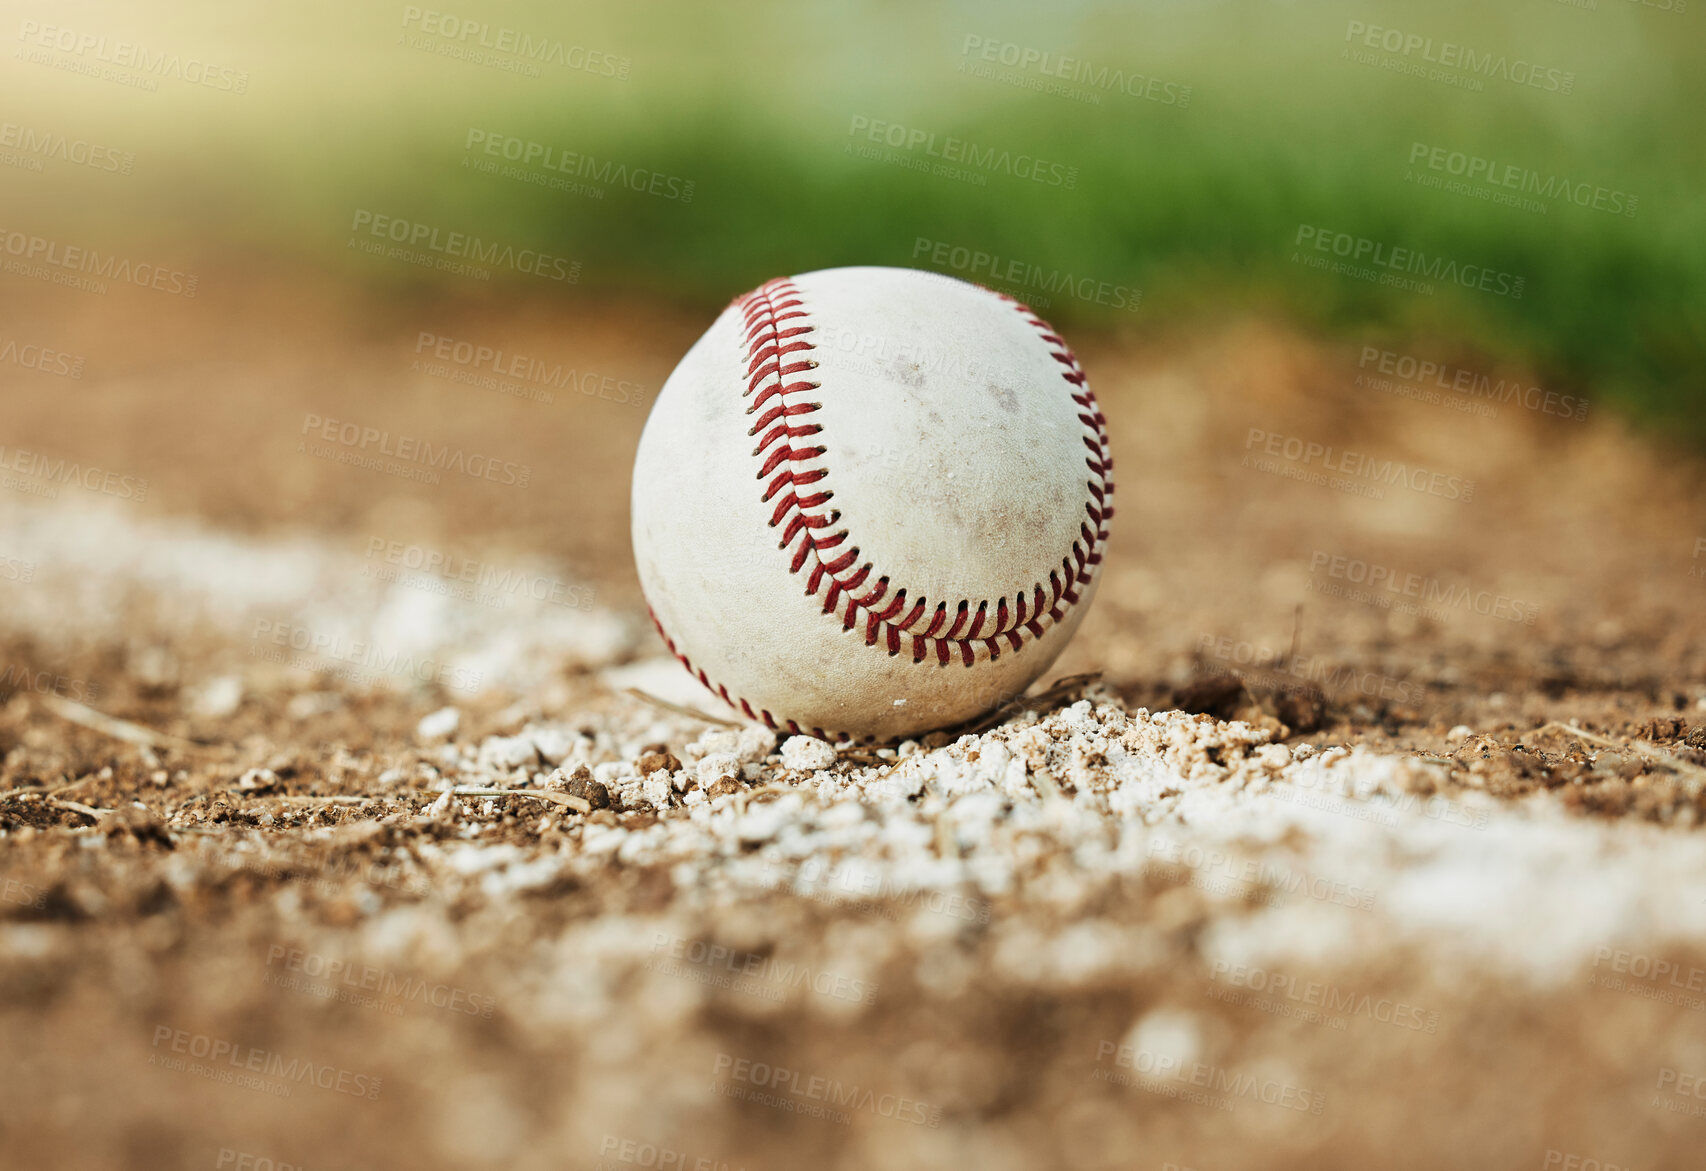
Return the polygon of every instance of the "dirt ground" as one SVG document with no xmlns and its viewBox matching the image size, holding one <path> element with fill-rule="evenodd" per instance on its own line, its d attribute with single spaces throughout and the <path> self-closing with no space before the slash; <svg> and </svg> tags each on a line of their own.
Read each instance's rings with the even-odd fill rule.
<svg viewBox="0 0 1706 1171">
<path fill-rule="evenodd" d="M 0 337 L 80 358 L 77 376 L 0 361 L 0 1167 L 939 1168 L 1621 1167 L 1698 1167 L 1706 1122 L 1706 462 L 1625 427 L 1595 396 L 1431 337 L 1323 342 L 1262 319 L 1179 332 L 1070 333 L 1113 433 L 1118 509 L 1095 607 L 1051 676 L 996 725 L 839 755 L 677 711 L 712 709 L 646 624 L 627 548 L 628 468 L 651 399 L 708 317 L 680 306 L 423 294 L 379 298 L 314 272 L 260 279 L 209 273 L 193 301 L 124 288 L 101 295 L 6 278 Z M 352 465 L 325 420 L 444 442 L 513 470 L 514 483 Z M 459 364 L 459 343 L 506 355 Z"/>
</svg>

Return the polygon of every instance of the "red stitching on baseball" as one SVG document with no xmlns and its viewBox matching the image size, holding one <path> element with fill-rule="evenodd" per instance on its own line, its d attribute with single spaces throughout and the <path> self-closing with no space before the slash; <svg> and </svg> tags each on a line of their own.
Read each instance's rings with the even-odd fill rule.
<svg viewBox="0 0 1706 1171">
<path fill-rule="evenodd" d="M 794 734 L 809 734 L 824 740 L 859 740 L 847 733 L 831 732 L 819 727 L 803 728 L 793 720 L 778 722 L 767 708 L 755 713 L 750 703 L 743 697 L 731 697 L 725 686 L 712 684 L 703 669 L 695 666 L 689 658 L 678 649 L 674 641 L 661 624 L 654 611 L 648 605 L 648 613 L 667 648 L 707 690 L 720 697 L 732 707 L 737 707 L 749 718 L 760 721 L 774 731 L 787 731 Z"/>
<path fill-rule="evenodd" d="M 933 644 L 938 665 L 946 665 L 955 645 L 968 668 L 975 660 L 973 645 L 981 642 L 992 660 L 999 658 L 1003 639 L 1014 653 L 1023 648 L 1025 636 L 1042 637 L 1041 617 L 1058 624 L 1092 578 L 1092 568 L 1101 562 L 1114 488 L 1106 424 L 1075 356 L 1055 330 L 1022 303 L 997 292 L 1034 327 L 1060 365 L 1086 431 L 1087 518 L 1069 554 L 1048 575 L 1050 595 L 1039 578 L 1029 599 L 1022 589 L 1013 599 L 998 598 L 993 628 L 985 630 L 988 602 L 980 602 L 969 630 L 961 635 L 970 600 L 960 600 L 953 628 L 939 635 L 949 603 L 939 602 L 929 629 L 921 632 L 912 629 L 933 608 L 920 596 L 906 609 L 908 590 L 902 589 L 879 611 L 891 582 L 884 576 L 863 597 L 854 594 L 875 568 L 869 561 L 859 565 L 857 546 L 837 555 L 830 552 L 848 537 L 847 529 L 826 533 L 840 515 L 824 508 L 834 497 L 833 488 L 802 496 L 797 490 L 828 478 L 827 466 L 804 466 L 826 454 L 826 447 L 792 442 L 819 434 L 821 424 L 793 422 L 820 409 L 822 403 L 792 400 L 792 396 L 821 388 L 818 382 L 785 380 L 818 366 L 806 356 L 815 348 L 808 336 L 814 331 L 801 289 L 786 277 L 770 281 L 734 302 L 742 313 L 749 380 L 744 397 L 756 396 L 747 408 L 749 414 L 776 399 L 750 431 L 754 435 L 769 427 L 753 454 L 761 460 L 757 479 L 769 479 L 760 501 L 778 500 L 769 525 L 784 526 L 778 548 L 793 547 L 789 572 L 798 574 L 811 564 L 805 593 L 812 597 L 827 586 L 822 612 L 833 613 L 843 594 L 848 596 L 842 627 L 852 630 L 863 612 L 866 645 L 883 645 L 890 655 L 899 655 L 903 633 L 910 640 L 913 662 L 924 663 Z"/>
</svg>

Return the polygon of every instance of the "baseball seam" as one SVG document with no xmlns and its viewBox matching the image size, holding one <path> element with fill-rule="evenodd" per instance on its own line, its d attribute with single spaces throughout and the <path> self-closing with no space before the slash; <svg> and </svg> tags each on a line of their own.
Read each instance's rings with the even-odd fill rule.
<svg viewBox="0 0 1706 1171">
<path fill-rule="evenodd" d="M 989 599 L 939 600 L 935 607 L 903 586 L 889 593 L 894 583 L 861 555 L 833 507 L 822 444 L 795 444 L 816 436 L 823 428 L 808 419 L 822 404 L 803 400 L 804 392 L 820 389 L 820 382 L 787 380 L 817 367 L 809 335 L 814 331 L 799 287 L 786 278 L 773 280 L 736 302 L 746 322 L 748 415 L 762 412 L 749 434 L 764 433 L 752 455 L 762 461 L 756 478 L 767 481 L 761 502 L 777 501 L 768 525 L 784 527 L 778 547 L 794 548 L 789 571 L 797 576 L 810 564 L 806 596 L 823 595 L 822 613 L 835 613 L 845 594 L 843 630 L 852 630 L 863 617 L 866 646 L 885 644 L 890 656 L 900 655 L 904 640 L 910 639 L 913 663 L 922 663 L 932 649 L 939 665 L 946 666 L 956 648 L 965 667 L 974 664 L 977 643 L 982 643 L 992 661 L 1000 657 L 1003 639 L 1014 653 L 1043 633 L 1042 618 L 1056 625 L 1091 580 L 1107 535 L 1111 468 L 1104 422 L 1074 355 L 1052 328 L 1019 302 L 1003 296 L 1038 331 L 1070 387 L 1086 431 L 1087 466 L 1092 473 L 1079 537 L 1057 567 L 1049 570 L 1047 588 L 1037 579 L 1031 591 L 997 599 L 991 624 Z"/>
<path fill-rule="evenodd" d="M 956 649 L 965 668 L 974 665 L 979 642 L 993 662 L 1001 656 L 1003 639 L 1014 654 L 1044 633 L 1043 618 L 1057 626 L 1094 578 L 1113 513 L 1112 461 L 1104 418 L 1074 354 L 1059 335 L 1025 304 L 998 292 L 1037 331 L 1062 371 L 1085 431 L 1088 496 L 1078 538 L 1045 583 L 1038 579 L 1030 593 L 998 598 L 991 621 L 988 599 L 939 600 L 933 610 L 924 596 L 907 603 L 908 587 L 889 592 L 893 582 L 860 556 L 845 527 L 833 532 L 841 514 L 832 508 L 824 446 L 810 441 L 824 429 L 809 417 L 823 405 L 803 397 L 822 384 L 799 377 L 818 367 L 809 337 L 814 331 L 801 290 L 789 279 L 779 277 L 734 301 L 744 323 L 747 414 L 759 416 L 748 434 L 759 438 L 752 455 L 761 462 L 756 478 L 766 482 L 760 501 L 775 504 L 768 526 L 783 527 L 778 549 L 794 546 L 789 573 L 798 575 L 810 565 L 805 595 L 824 594 L 822 612 L 830 615 L 844 599 L 843 630 L 852 630 L 863 616 L 866 646 L 882 644 L 893 658 L 910 639 L 913 664 L 925 662 L 933 649 L 938 666 L 946 667 Z M 709 690 L 751 718 L 778 729 L 777 719 L 713 682 L 679 650 L 653 613 L 653 620 L 669 649 Z M 789 719 L 784 725 L 796 734 L 802 729 Z M 810 729 L 815 736 L 830 738 L 820 727 Z"/>
</svg>

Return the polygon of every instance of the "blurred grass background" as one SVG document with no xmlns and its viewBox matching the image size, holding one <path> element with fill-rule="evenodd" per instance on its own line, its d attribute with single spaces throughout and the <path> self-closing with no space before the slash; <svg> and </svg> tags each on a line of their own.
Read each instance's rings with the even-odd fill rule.
<svg viewBox="0 0 1706 1171">
<path fill-rule="evenodd" d="M 16 47 L 33 20 L 196 55 L 249 72 L 242 96 L 171 82 L 142 93 L 6 54 L 0 85 L 9 120 L 110 142 L 137 155 L 132 176 L 3 170 L 8 227 L 173 249 L 188 262 L 326 266 L 389 295 L 451 279 L 350 250 L 352 216 L 360 208 L 552 252 L 584 263 L 574 289 L 504 272 L 471 295 L 592 296 L 633 293 L 713 308 L 767 276 L 851 263 L 914 265 L 914 241 L 925 237 L 1143 291 L 1136 315 L 1058 296 L 1047 313 L 1066 324 L 1168 328 L 1249 313 L 1273 315 L 1351 342 L 1409 345 L 1430 358 L 1527 363 L 1547 387 L 1615 406 L 1651 425 L 1706 440 L 1706 223 L 1700 114 L 1706 107 L 1706 27 L 1700 7 L 1670 0 L 1336 3 L 927 3 L 573 4 L 452 0 L 453 8 L 307 0 L 287 6 L 189 4 L 151 13 L 115 3 L 13 3 L 6 27 Z M 1440 284 L 1431 297 L 1310 269 L 1291 260 L 1299 224 L 1318 225 L 1524 276 L 1520 300 Z M 1638 196 L 1632 218 L 1549 200 L 1544 215 L 1426 188 L 1406 179 L 1412 144 L 1420 142 Z M 559 192 L 463 166 L 470 129 L 509 135 L 694 182 L 691 203 L 608 186 L 602 199 Z M 854 118 L 882 120 L 1077 167 L 1071 191 L 993 173 L 980 187 L 849 154 Z M 1575 74 L 1568 95 L 1489 78 L 1474 92 L 1345 58 L 1351 24 L 1388 27 Z M 1191 91 L 1188 106 L 1102 91 L 1096 105 L 962 73 L 968 36 L 1066 55 Z M 622 80 L 549 64 L 530 77 L 411 45 L 434 11 L 628 59 Z"/>
</svg>

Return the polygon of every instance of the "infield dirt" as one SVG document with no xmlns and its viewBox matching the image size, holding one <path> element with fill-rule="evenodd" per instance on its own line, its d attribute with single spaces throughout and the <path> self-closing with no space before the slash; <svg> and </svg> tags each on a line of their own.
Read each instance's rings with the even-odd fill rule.
<svg viewBox="0 0 1706 1171">
<path fill-rule="evenodd" d="M 653 303 L 370 302 L 306 274 L 219 282 L 235 293 L 164 316 L 142 294 L 5 296 L 8 336 L 99 336 L 78 377 L 9 369 L 0 414 L 0 1080 L 0 1162 L 9 1167 L 877 1167 L 1553 1167 L 1574 1156 L 1620 1167 L 1690 1167 L 1706 1134 L 1706 801 L 1706 479 L 1700 458 L 1624 428 L 1592 395 L 1427 338 L 1326 344 L 1258 319 L 1204 333 L 1072 335 L 1113 433 L 1118 513 L 1095 608 L 1035 702 L 990 728 L 835 756 L 689 716 L 631 694 L 710 708 L 646 623 L 627 549 L 628 464 L 652 398 L 706 316 Z M 447 444 L 514 474 L 426 476 L 403 460 L 369 468 L 322 434 L 328 418 Z"/>
</svg>

